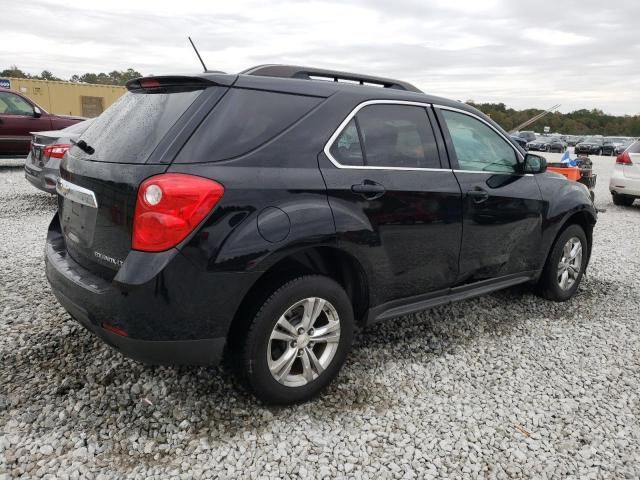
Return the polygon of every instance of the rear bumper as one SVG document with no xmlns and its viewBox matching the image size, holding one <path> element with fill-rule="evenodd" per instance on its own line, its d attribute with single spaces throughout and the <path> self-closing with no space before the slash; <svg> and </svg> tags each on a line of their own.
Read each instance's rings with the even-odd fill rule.
<svg viewBox="0 0 640 480">
<path fill-rule="evenodd" d="M 56 192 L 56 180 L 59 175 L 59 160 L 55 161 L 50 160 L 44 167 L 39 167 L 32 162 L 30 153 L 26 160 L 24 169 L 25 173 L 25 178 L 35 187 L 48 193 L 55 194 Z"/>
<path fill-rule="evenodd" d="M 134 339 L 116 334 L 99 326 L 92 320 L 88 311 L 75 303 L 60 291 L 53 288 L 54 294 L 59 302 L 71 316 L 88 330 L 100 338 L 107 344 L 128 357 L 141 362 L 156 365 L 214 365 L 220 362 L 225 347 L 225 338 L 218 338 L 195 340 L 144 340 Z"/>
<path fill-rule="evenodd" d="M 640 198 L 640 178 L 630 178 L 624 175 L 624 167 L 615 167 L 610 179 L 609 187 L 611 194 L 619 194 L 632 196 Z"/>
<path fill-rule="evenodd" d="M 162 365 L 216 365 L 221 359 L 229 327 L 241 300 L 251 285 L 252 278 L 242 273 L 214 273 L 196 269 L 192 263 L 179 254 L 147 283 L 130 289 L 104 279 L 75 262 L 68 254 L 56 214 L 49 228 L 46 246 L 46 273 L 54 295 L 74 319 L 108 344 L 129 357 L 146 363 Z"/>
</svg>

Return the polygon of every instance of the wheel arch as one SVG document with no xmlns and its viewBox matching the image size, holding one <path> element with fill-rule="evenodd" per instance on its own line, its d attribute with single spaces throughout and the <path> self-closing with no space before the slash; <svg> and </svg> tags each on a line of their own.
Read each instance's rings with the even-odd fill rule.
<svg viewBox="0 0 640 480">
<path fill-rule="evenodd" d="M 285 256 L 272 263 L 266 271 L 257 279 L 244 296 L 231 322 L 228 334 L 228 345 L 234 346 L 241 338 L 256 312 L 272 292 L 281 285 L 292 279 L 302 275 L 321 274 L 333 279 L 344 288 L 352 303 L 356 325 L 363 327 L 369 307 L 369 288 L 364 268 L 354 256 L 336 247 L 330 246 L 317 246 L 298 250 Z"/>
<path fill-rule="evenodd" d="M 560 235 L 571 225 L 579 225 L 584 231 L 587 238 L 588 245 L 587 260 L 587 266 L 588 266 L 592 252 L 593 240 L 593 230 L 596 223 L 596 218 L 591 212 L 586 209 L 581 209 L 583 210 L 574 211 L 567 214 L 561 223 L 552 240 L 548 246 L 544 258 L 545 264 L 552 249 Z"/>
</svg>

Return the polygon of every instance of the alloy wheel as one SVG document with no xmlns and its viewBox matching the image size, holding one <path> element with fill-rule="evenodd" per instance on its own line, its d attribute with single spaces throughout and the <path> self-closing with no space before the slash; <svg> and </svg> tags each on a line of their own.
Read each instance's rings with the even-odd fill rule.
<svg viewBox="0 0 640 480">
<path fill-rule="evenodd" d="M 557 281 L 561 289 L 566 290 L 571 289 L 578 279 L 582 265 L 582 242 L 576 237 L 571 237 L 563 247 L 562 255 L 558 264 L 557 273 Z"/>
<path fill-rule="evenodd" d="M 331 363 L 338 349 L 341 329 L 340 319 L 334 306 L 327 300 L 316 297 L 310 297 L 299 301 L 291 306 L 280 316 L 273 329 L 269 339 L 267 354 L 268 367 L 274 379 L 283 385 L 291 387 L 303 386 L 317 379 Z"/>
</svg>

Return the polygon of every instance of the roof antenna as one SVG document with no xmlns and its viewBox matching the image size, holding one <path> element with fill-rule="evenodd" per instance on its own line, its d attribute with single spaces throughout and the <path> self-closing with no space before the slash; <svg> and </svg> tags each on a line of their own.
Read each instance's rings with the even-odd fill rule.
<svg viewBox="0 0 640 480">
<path fill-rule="evenodd" d="M 195 45 L 190 36 L 189 35 L 188 39 L 192 46 L 198 58 L 204 69 L 204 73 L 206 73 L 208 71 L 206 66 Z"/>
</svg>

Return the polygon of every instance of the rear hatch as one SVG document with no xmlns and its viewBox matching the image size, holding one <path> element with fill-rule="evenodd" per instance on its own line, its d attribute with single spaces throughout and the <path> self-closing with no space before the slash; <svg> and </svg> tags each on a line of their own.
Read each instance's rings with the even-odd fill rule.
<svg viewBox="0 0 640 480">
<path fill-rule="evenodd" d="M 630 178 L 635 180 L 640 179 L 640 141 L 637 141 L 628 148 L 626 152 L 632 164 L 623 166 L 623 172 L 625 177 Z"/>
<path fill-rule="evenodd" d="M 214 75 L 207 77 L 153 77 L 128 83 L 129 91 L 92 123 L 66 155 L 61 164 L 61 177 L 58 184 L 60 222 L 69 255 L 87 269 L 108 279 L 113 278 L 131 250 L 133 217 L 138 187 L 144 179 L 164 172 L 193 130 L 233 83 L 235 76 Z"/>
</svg>

